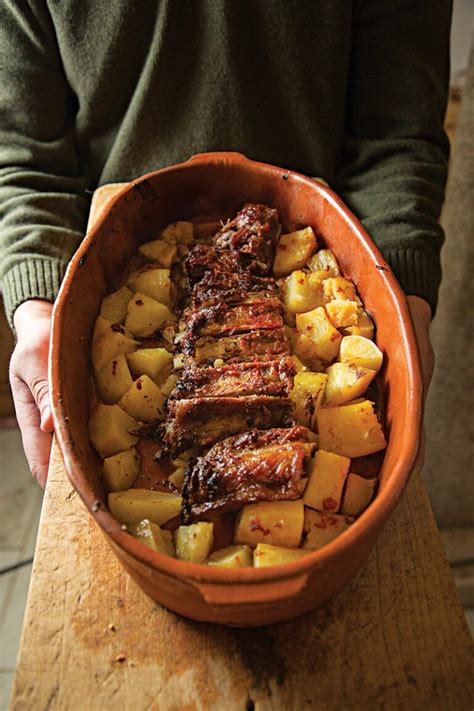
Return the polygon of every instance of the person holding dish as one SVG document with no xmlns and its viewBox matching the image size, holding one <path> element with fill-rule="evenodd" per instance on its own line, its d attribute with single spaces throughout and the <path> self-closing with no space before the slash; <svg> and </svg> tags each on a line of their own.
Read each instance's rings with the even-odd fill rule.
<svg viewBox="0 0 474 711">
<path fill-rule="evenodd" d="M 46 480 L 52 430 L 47 371 L 52 306 L 69 260 L 84 234 L 92 190 L 105 183 L 127 181 L 149 171 L 184 160 L 197 151 L 236 150 L 252 158 L 323 178 L 355 212 L 378 245 L 407 294 L 417 334 L 427 389 L 434 362 L 428 334 L 441 276 L 439 253 L 444 238 L 438 220 L 443 199 L 449 148 L 443 129 L 449 74 L 450 0 L 352 0 L 285 1 L 267 0 L 239 3 L 222 0 L 202 0 L 188 3 L 138 2 L 91 3 L 4 0 L 0 7 L 0 219 L 1 289 L 9 320 L 18 337 L 11 363 L 10 378 L 25 450 L 33 474 L 43 486 Z"/>
</svg>

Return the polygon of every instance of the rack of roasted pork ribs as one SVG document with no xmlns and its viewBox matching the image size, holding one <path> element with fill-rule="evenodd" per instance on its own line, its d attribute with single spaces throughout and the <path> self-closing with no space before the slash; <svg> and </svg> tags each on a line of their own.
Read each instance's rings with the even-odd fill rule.
<svg viewBox="0 0 474 711">
<path fill-rule="evenodd" d="M 293 383 L 294 367 L 283 321 L 283 307 L 275 279 L 271 276 L 276 246 L 281 229 L 277 211 L 264 205 L 248 204 L 216 234 L 211 245 L 198 244 L 190 252 L 182 267 L 191 293 L 181 321 L 186 324 L 182 344 L 184 366 L 182 374 L 168 400 L 166 417 L 161 432 L 167 450 L 174 455 L 194 446 L 208 447 L 205 454 L 188 461 L 183 488 L 183 519 L 187 523 L 213 511 L 230 511 L 260 500 L 295 499 L 301 496 L 306 460 L 315 452 L 314 435 L 305 427 L 295 425 L 293 405 L 289 396 Z"/>
</svg>

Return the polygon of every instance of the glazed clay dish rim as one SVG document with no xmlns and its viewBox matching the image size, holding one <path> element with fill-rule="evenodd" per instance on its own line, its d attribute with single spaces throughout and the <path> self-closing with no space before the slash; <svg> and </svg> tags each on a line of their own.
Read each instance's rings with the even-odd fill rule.
<svg viewBox="0 0 474 711">
<path fill-rule="evenodd" d="M 249 159 L 241 154 L 220 152 L 197 155 L 185 162 L 146 174 L 129 183 L 108 201 L 94 225 L 88 232 L 69 264 L 54 308 L 51 341 L 50 375 L 54 429 L 69 479 L 92 515 L 114 544 L 140 563 L 173 577 L 225 585 L 279 581 L 327 564 L 386 522 L 399 500 L 416 463 L 419 449 L 422 415 L 422 386 L 420 365 L 416 339 L 405 295 L 381 254 L 359 221 L 331 189 L 312 179 L 296 172 Z M 273 174 L 275 178 L 298 182 L 311 188 L 317 198 L 326 200 L 358 237 L 358 249 L 363 248 L 375 267 L 382 267 L 382 279 L 401 323 L 410 385 L 406 395 L 408 417 L 405 423 L 405 435 L 402 455 L 393 467 L 388 481 L 369 506 L 352 525 L 331 542 L 299 559 L 283 564 L 256 569 L 251 567 L 236 569 L 222 568 L 178 560 L 155 551 L 135 539 L 121 528 L 121 524 L 98 502 L 87 479 L 80 457 L 76 454 L 61 397 L 60 362 L 60 333 L 70 285 L 79 266 L 102 229 L 102 224 L 112 212 L 120 208 L 124 196 L 158 176 L 202 166 L 234 165 L 239 163 L 249 164 L 253 170 Z"/>
</svg>

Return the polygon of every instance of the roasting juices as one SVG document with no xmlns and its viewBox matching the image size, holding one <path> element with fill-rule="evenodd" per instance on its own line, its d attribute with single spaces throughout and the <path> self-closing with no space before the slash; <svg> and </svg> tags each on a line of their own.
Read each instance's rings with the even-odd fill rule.
<svg viewBox="0 0 474 711">
<path fill-rule="evenodd" d="M 283 234 L 276 209 L 250 203 L 212 235 L 196 235 L 191 222 L 178 222 L 167 226 L 156 239 L 139 247 L 138 261 L 120 289 L 104 299 L 93 337 L 92 356 L 99 402 L 90 419 L 90 437 L 102 461 L 110 511 L 137 538 L 158 552 L 192 562 L 224 567 L 266 566 L 284 563 L 325 545 L 350 526 L 372 501 L 378 481 L 372 468 L 363 466 L 364 459 L 385 448 L 386 441 L 372 401 L 364 396 L 382 365 L 382 354 L 373 341 L 373 326 L 352 282 L 342 276 L 332 251 L 319 248 L 311 226 Z M 144 471 L 153 471 L 153 464 L 160 473 L 156 485 L 144 486 Z"/>
</svg>

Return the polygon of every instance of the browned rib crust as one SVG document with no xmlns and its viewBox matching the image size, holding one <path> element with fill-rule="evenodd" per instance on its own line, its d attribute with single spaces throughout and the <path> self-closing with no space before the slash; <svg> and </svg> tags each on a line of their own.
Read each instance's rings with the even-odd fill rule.
<svg viewBox="0 0 474 711">
<path fill-rule="evenodd" d="M 251 333 L 241 334 L 219 338 L 208 337 L 200 338 L 194 343 L 188 344 L 184 351 L 189 357 L 186 361 L 198 365 L 208 364 L 212 365 L 215 359 L 220 358 L 224 359 L 226 363 L 247 362 L 254 360 L 266 360 L 273 359 L 278 356 L 287 356 L 290 352 L 289 344 L 284 329 L 280 328 L 269 331 L 263 331 L 257 330 Z"/>
<path fill-rule="evenodd" d="M 312 435 L 306 428 L 298 426 L 287 430 L 275 429 L 263 432 L 253 429 L 241 435 L 228 438 L 214 445 L 205 456 L 193 461 L 188 465 L 183 490 L 183 516 L 185 524 L 211 511 L 226 511 L 235 509 L 246 504 L 264 500 L 296 499 L 301 495 L 302 480 L 305 475 L 305 460 L 312 455 L 315 445 L 310 442 Z"/>
<path fill-rule="evenodd" d="M 285 398 L 252 395 L 245 397 L 199 398 L 176 400 L 170 399 L 168 406 L 168 417 L 164 427 L 165 440 L 173 453 L 195 446 L 210 445 L 225 437 L 256 427 L 263 429 L 275 427 L 291 427 L 294 423 L 292 400 Z"/>
<path fill-rule="evenodd" d="M 293 384 L 294 362 L 290 357 L 271 361 L 227 364 L 220 367 L 206 368 L 200 368 L 194 367 L 186 368 L 170 399 L 187 399 L 199 397 L 239 397 L 258 394 L 276 397 L 288 397 Z"/>
<path fill-rule="evenodd" d="M 250 332 L 256 330 L 263 330 L 278 329 L 283 327 L 283 308 L 279 299 L 274 297 L 269 299 L 267 298 L 259 302 L 233 305 L 222 304 L 202 309 L 192 314 L 187 324 L 186 335 L 184 341 L 185 348 L 199 337 L 208 336 L 219 336 L 229 334 Z"/>
</svg>

